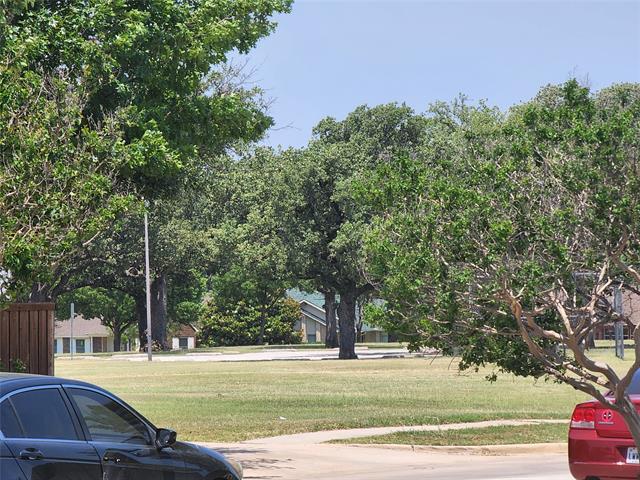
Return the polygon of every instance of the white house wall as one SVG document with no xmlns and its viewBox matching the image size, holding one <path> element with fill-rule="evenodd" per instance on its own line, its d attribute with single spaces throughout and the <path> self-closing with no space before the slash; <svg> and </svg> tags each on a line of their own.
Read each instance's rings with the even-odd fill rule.
<svg viewBox="0 0 640 480">
<path fill-rule="evenodd" d="M 196 345 L 195 344 L 195 337 L 186 337 L 187 339 L 187 348 L 190 349 L 194 349 Z M 172 350 L 179 350 L 180 348 L 179 343 L 180 337 L 174 337 L 172 339 Z"/>
</svg>

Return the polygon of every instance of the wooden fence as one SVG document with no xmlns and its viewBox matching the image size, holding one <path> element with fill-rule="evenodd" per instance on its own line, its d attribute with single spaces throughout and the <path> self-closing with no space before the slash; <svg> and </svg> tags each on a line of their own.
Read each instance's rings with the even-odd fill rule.
<svg viewBox="0 0 640 480">
<path fill-rule="evenodd" d="M 0 359 L 2 370 L 9 371 L 25 371 L 29 373 L 45 375 L 54 375 L 54 303 L 33 303 L 31 304 L 12 304 L 5 310 L 0 311 Z"/>
</svg>

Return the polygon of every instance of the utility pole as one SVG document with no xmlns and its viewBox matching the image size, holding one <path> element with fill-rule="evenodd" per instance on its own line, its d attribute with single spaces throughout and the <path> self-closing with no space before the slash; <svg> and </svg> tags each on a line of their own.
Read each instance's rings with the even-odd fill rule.
<svg viewBox="0 0 640 480">
<path fill-rule="evenodd" d="M 151 286 L 150 277 L 149 244 L 148 227 L 148 213 L 147 215 L 148 202 L 145 206 L 144 221 L 145 245 L 145 266 L 146 288 L 146 304 L 147 326 L 147 349 L 148 361 L 152 362 L 152 342 L 151 319 L 151 294 L 150 290 Z"/>
<path fill-rule="evenodd" d="M 617 357 L 624 360 L 624 323 L 621 321 L 615 321 L 614 326 L 615 352 Z M 617 313 L 621 315 L 623 314 L 622 295 L 621 289 L 619 287 L 614 289 L 614 309 Z"/>
<path fill-rule="evenodd" d="M 74 302 L 71 302 L 70 307 L 70 350 L 71 358 L 73 358 L 75 349 L 74 346 L 74 336 L 73 331 L 74 323 L 75 311 L 75 307 Z"/>
</svg>

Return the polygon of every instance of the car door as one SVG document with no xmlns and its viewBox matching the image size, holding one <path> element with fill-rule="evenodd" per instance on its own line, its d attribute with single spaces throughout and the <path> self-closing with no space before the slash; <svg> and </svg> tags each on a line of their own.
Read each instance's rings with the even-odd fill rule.
<svg viewBox="0 0 640 480">
<path fill-rule="evenodd" d="M 100 461 L 96 451 L 84 438 L 78 421 L 60 387 L 55 386 L 33 387 L 8 394 L 0 401 L 0 428 L 4 443 L 27 480 L 100 480 L 102 475 Z"/>
<path fill-rule="evenodd" d="M 22 471 L 16 461 L 8 447 L 0 439 L 0 480 L 25 480 Z"/>
<path fill-rule="evenodd" d="M 104 475 L 103 480 L 183 480 L 185 476 L 185 465 L 180 453 L 170 446 L 161 450 L 155 447 L 155 431 L 143 419 L 114 397 L 109 396 L 96 390 L 80 387 L 66 386 L 65 390 L 70 397 L 80 417 L 90 443 L 97 451 L 101 459 Z"/>
</svg>

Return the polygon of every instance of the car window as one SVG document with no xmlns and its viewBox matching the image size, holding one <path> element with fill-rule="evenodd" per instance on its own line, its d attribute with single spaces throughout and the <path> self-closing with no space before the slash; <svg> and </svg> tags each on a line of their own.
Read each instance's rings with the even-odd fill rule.
<svg viewBox="0 0 640 480">
<path fill-rule="evenodd" d="M 32 390 L 12 395 L 0 404 L 0 428 L 6 438 L 58 439 L 63 440 L 78 440 L 78 436 L 73 423 L 72 418 L 59 390 L 54 388 Z"/>
<path fill-rule="evenodd" d="M 150 445 L 152 441 L 149 430 L 145 424 L 128 409 L 106 396 L 93 391 L 70 388 L 69 392 L 78 407 L 93 441 Z"/>
<path fill-rule="evenodd" d="M 0 404 L 0 430 L 5 437 L 10 438 L 20 438 L 25 437 L 17 418 L 15 411 L 11 403 L 8 398 Z"/>
</svg>

